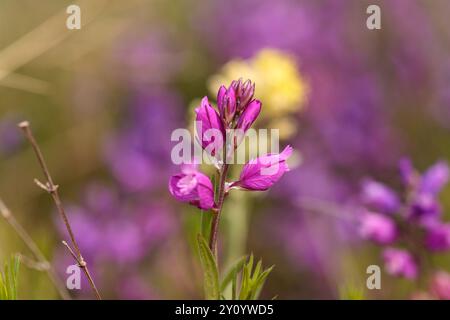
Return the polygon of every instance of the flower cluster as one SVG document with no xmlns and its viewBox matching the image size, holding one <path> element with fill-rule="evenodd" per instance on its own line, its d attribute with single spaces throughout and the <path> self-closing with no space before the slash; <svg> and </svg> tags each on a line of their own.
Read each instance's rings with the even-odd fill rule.
<svg viewBox="0 0 450 320">
<path fill-rule="evenodd" d="M 210 152 L 213 157 L 220 158 L 225 155 L 229 156 L 243 139 L 232 139 L 232 144 L 228 145 L 227 135 L 230 128 L 245 134 L 255 121 L 260 113 L 262 105 L 260 101 L 253 98 L 256 85 L 249 80 L 245 81 L 239 80 L 232 81 L 229 87 L 221 86 L 217 95 L 217 103 L 218 111 L 212 107 L 206 95 L 202 100 L 200 106 L 195 109 L 196 120 L 200 125 L 196 128 L 198 137 L 203 149 Z M 286 161 L 292 152 L 292 148 L 288 146 L 279 154 L 271 153 L 251 160 L 244 165 L 238 181 L 230 182 L 224 182 L 224 190 L 225 194 L 232 189 L 256 190 L 260 191 L 267 190 L 289 170 Z M 218 209 L 215 201 L 213 184 L 209 178 L 198 170 L 196 164 L 187 164 L 182 167 L 181 173 L 173 175 L 169 182 L 169 192 L 180 201 L 187 202 L 203 210 Z M 225 169 L 225 176 L 228 162 L 220 162 L 220 170 Z M 219 133 L 211 135 L 211 130 Z"/>
<path fill-rule="evenodd" d="M 362 197 L 365 207 L 359 221 L 359 231 L 362 236 L 380 245 L 387 246 L 383 251 L 383 258 L 385 262 L 387 272 L 393 275 L 413 279 L 417 277 L 419 273 L 424 272 L 425 264 L 423 253 L 431 252 L 446 251 L 450 250 L 450 223 L 442 221 L 441 214 L 441 208 L 438 197 L 439 193 L 449 180 L 450 172 L 448 165 L 443 162 L 438 162 L 429 168 L 422 174 L 416 171 L 409 159 L 402 159 L 399 164 L 400 174 L 406 191 L 402 200 L 392 189 L 383 184 L 372 180 L 366 180 L 363 184 Z M 390 247 L 396 243 L 399 247 Z"/>
</svg>

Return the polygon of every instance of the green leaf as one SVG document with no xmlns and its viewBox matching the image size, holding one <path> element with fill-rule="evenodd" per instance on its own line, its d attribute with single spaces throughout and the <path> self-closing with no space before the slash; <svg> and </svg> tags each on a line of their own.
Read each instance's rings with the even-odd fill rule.
<svg viewBox="0 0 450 320">
<path fill-rule="evenodd" d="M 237 294 L 236 289 L 237 291 L 237 281 L 238 271 L 236 270 L 235 269 L 232 281 L 232 300 L 236 300 Z"/>
<path fill-rule="evenodd" d="M 253 270 L 254 262 L 254 258 L 253 254 L 249 257 L 247 262 L 245 261 L 245 257 L 240 259 L 236 265 L 232 270 L 234 274 L 234 277 L 231 277 L 233 284 L 233 289 L 232 294 L 234 295 L 233 298 L 237 296 L 239 297 L 239 300 L 255 300 L 258 298 L 261 291 L 268 276 L 271 272 L 273 270 L 274 266 L 267 269 L 263 270 L 261 258 L 257 263 Z M 236 285 L 239 271 L 241 273 L 241 277 L 240 288 L 239 294 L 236 293 Z"/>
<path fill-rule="evenodd" d="M 260 274 L 256 280 L 252 289 L 252 294 L 250 298 L 251 300 L 255 300 L 258 299 L 258 298 L 266 280 L 268 276 L 271 272 L 273 270 L 274 266 L 271 266 L 271 267 L 267 269 Z"/>
<path fill-rule="evenodd" d="M 19 270 L 19 256 L 15 256 L 10 259 L 9 263 L 5 263 L 3 270 L 4 271 L 0 270 L 0 300 L 13 300 L 17 299 L 18 274 Z"/>
<path fill-rule="evenodd" d="M 253 272 L 252 280 L 252 284 L 255 284 L 260 274 L 262 266 L 262 260 L 260 259 L 257 264 L 254 271 Z"/>
<path fill-rule="evenodd" d="M 220 292 L 218 270 L 217 263 L 214 256 L 209 247 L 205 239 L 199 233 L 198 238 L 199 255 L 204 274 L 204 282 L 205 298 L 208 300 L 220 300 Z"/>
<path fill-rule="evenodd" d="M 247 264 L 248 272 L 249 280 L 252 273 L 254 259 L 253 252 L 250 256 L 249 262 Z"/>
<path fill-rule="evenodd" d="M 248 264 L 247 264 L 243 267 L 242 271 L 241 288 L 239 296 L 239 300 L 246 300 L 248 294 L 249 288 L 249 271 Z"/>
<path fill-rule="evenodd" d="M 233 266 L 226 274 L 222 281 L 221 286 L 221 292 L 223 292 L 232 280 L 236 277 L 237 273 L 241 270 L 246 261 L 248 257 L 249 256 L 243 256 L 235 262 Z"/>
</svg>

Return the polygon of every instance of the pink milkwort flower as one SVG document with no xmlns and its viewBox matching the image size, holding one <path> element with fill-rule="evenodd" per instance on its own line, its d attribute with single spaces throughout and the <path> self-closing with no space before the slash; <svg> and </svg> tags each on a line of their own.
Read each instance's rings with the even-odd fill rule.
<svg viewBox="0 0 450 320">
<path fill-rule="evenodd" d="M 392 248 L 388 248 L 383 251 L 383 256 L 385 263 L 387 272 L 392 275 L 397 276 L 402 276 L 408 279 L 415 279 L 418 274 L 418 267 L 416 262 L 412 255 L 408 251 L 400 249 Z"/>
<path fill-rule="evenodd" d="M 201 209 L 208 210 L 214 207 L 214 188 L 209 178 L 205 175 L 197 170 L 196 165 L 184 165 L 180 174 L 173 175 L 170 179 L 169 184 L 169 190 L 172 195 L 180 201 L 189 203 L 196 206 Z"/>
<path fill-rule="evenodd" d="M 225 131 L 224 126 L 222 120 L 216 110 L 210 104 L 206 95 L 202 100 L 200 106 L 195 109 L 196 117 L 196 121 L 199 125 L 196 129 L 199 138 L 203 149 L 207 149 L 211 143 L 213 145 L 213 149 L 211 153 L 214 156 L 217 151 L 221 149 L 224 143 L 225 139 Z"/>
<path fill-rule="evenodd" d="M 228 159 L 228 152 L 233 153 L 239 143 L 236 141 L 242 138 L 241 133 L 245 134 L 255 121 L 261 110 L 261 102 L 253 99 L 255 85 L 249 80 L 244 82 L 240 79 L 232 82 L 228 88 L 221 86 L 217 95 L 219 114 L 210 104 L 207 97 L 203 98 L 199 107 L 195 109 L 197 125 L 196 129 L 203 148 L 207 151 L 211 151 L 211 155 L 217 157 L 216 153 L 224 147 L 225 143 L 226 129 L 237 129 L 232 132 L 241 132 L 236 136 L 232 137 L 234 146 L 227 146 L 226 154 Z M 289 169 L 286 161 L 292 153 L 292 147 L 288 146 L 279 154 L 268 154 L 252 160 L 244 165 L 238 181 L 230 183 L 225 180 L 227 169 L 229 165 L 226 161 L 217 164 L 220 171 L 225 174 L 222 187 L 217 189 L 227 192 L 232 188 L 241 189 L 263 191 L 268 189 L 282 177 Z M 195 166 L 183 166 L 182 173 L 170 177 L 169 188 L 171 194 L 180 201 L 187 202 L 205 210 L 214 209 L 220 212 L 221 208 L 220 200 L 216 205 L 214 199 L 214 189 L 208 177 L 198 171 Z M 211 130 L 216 130 L 212 135 L 207 132 Z M 211 143 L 215 149 L 210 150 Z"/>
<path fill-rule="evenodd" d="M 288 145 L 280 154 L 270 154 L 253 159 L 246 164 L 244 166 L 241 172 L 239 180 L 231 184 L 229 188 L 238 187 L 248 190 L 264 191 L 268 189 L 282 177 L 285 172 L 289 171 L 286 161 L 292 153 L 292 147 Z"/>
<path fill-rule="evenodd" d="M 257 100 L 252 100 L 254 87 L 249 80 L 243 84 L 241 80 L 232 83 L 228 88 L 221 86 L 218 92 L 217 101 L 220 114 L 209 104 L 207 96 L 203 98 L 200 106 L 196 110 L 197 134 L 205 151 L 212 151 L 217 152 L 218 147 L 225 154 L 209 153 L 217 159 L 223 154 L 226 161 L 218 161 L 214 164 L 217 170 L 218 177 L 214 180 L 218 182 L 215 189 L 207 176 L 199 172 L 195 166 L 184 166 L 181 173 L 173 176 L 169 179 L 169 190 L 172 195 L 179 200 L 196 206 L 201 209 L 214 211 L 210 226 L 208 246 L 213 257 L 218 257 L 217 247 L 220 218 L 227 193 L 233 188 L 251 190 L 267 190 L 289 170 L 286 160 L 292 154 L 292 149 L 289 145 L 279 154 L 269 154 L 252 160 L 245 164 L 240 175 L 240 179 L 233 183 L 227 182 L 227 175 L 231 164 L 227 161 L 236 148 L 236 141 L 239 137 L 233 136 L 233 132 L 238 131 L 245 133 L 255 121 L 261 110 L 261 102 Z M 212 140 L 208 133 L 211 130 L 219 131 L 219 135 Z M 223 137 L 232 136 L 232 141 Z M 213 143 L 214 150 L 208 148 Z M 222 150 L 226 143 L 226 150 Z M 200 234 L 200 240 L 202 240 L 202 234 Z M 208 299 L 212 295 L 207 294 Z"/>
</svg>

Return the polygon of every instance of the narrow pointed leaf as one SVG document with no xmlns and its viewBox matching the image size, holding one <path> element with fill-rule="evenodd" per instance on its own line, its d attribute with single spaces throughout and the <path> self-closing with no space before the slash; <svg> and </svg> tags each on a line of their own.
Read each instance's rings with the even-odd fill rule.
<svg viewBox="0 0 450 320">
<path fill-rule="evenodd" d="M 266 280 L 268 276 L 271 272 L 273 270 L 274 266 L 271 266 L 271 267 L 267 269 L 259 275 L 259 276 L 254 285 L 250 299 L 253 300 L 259 299 L 258 298 Z"/>
<path fill-rule="evenodd" d="M 247 259 L 247 256 L 243 256 L 235 262 L 233 266 L 226 274 L 222 281 L 221 286 L 221 292 L 223 292 L 236 275 L 242 268 Z"/>
<path fill-rule="evenodd" d="M 257 264 L 254 271 L 253 272 L 252 279 L 252 283 L 255 283 L 259 276 L 261 271 L 262 265 L 262 260 L 260 259 Z"/>
<path fill-rule="evenodd" d="M 218 271 L 217 264 L 215 259 L 205 239 L 199 234 L 198 239 L 199 255 L 204 274 L 204 282 L 205 298 L 208 300 L 220 300 L 220 291 Z"/>
<path fill-rule="evenodd" d="M 234 272 L 232 280 L 232 300 L 236 300 L 237 294 L 236 289 L 237 291 L 237 277 L 238 275 L 237 270 L 234 270 Z"/>
</svg>

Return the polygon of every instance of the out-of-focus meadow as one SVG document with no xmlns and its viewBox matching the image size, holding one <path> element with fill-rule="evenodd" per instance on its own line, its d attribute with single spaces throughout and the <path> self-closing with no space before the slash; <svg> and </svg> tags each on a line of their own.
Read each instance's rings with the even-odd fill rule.
<svg viewBox="0 0 450 320">
<path fill-rule="evenodd" d="M 104 298 L 127 299 L 202 299 L 202 276 L 194 246 L 199 220 L 198 210 L 176 202 L 167 191 L 168 178 L 178 169 L 171 163 L 172 130 L 192 126 L 193 109 L 205 94 L 214 102 L 219 86 L 239 77 L 250 78 L 256 83 L 256 95 L 263 103 L 259 127 L 280 129 L 282 145 L 290 144 L 296 149 L 291 169 L 271 191 L 255 194 L 235 192 L 225 206 L 220 237 L 220 261 L 225 267 L 248 251 L 264 259 L 265 265 L 276 265 L 262 293 L 263 298 L 295 299 L 340 298 L 408 298 L 433 291 L 428 287 L 435 271 L 450 271 L 449 251 L 426 252 L 429 272 L 407 279 L 387 273 L 379 246 L 360 236 L 358 217 L 364 205 L 361 195 L 362 183 L 370 178 L 384 183 L 400 194 L 403 190 L 397 162 L 406 155 L 421 172 L 439 160 L 450 160 L 450 2 L 446 0 L 335 1 L 257 0 L 197 1 L 193 0 L 110 0 L 59 1 L 0 0 L 0 197 L 50 260 L 64 281 L 67 265 L 74 264 L 60 240 L 67 237 L 50 197 L 32 181 L 43 176 L 29 144 L 15 124 L 28 119 L 52 172 L 82 250 Z M 60 298 L 46 273 L 21 264 L 18 297 L 25 299 L 53 299 Z M 0 264 L 16 253 L 31 257 L 30 252 L 4 219 L 0 219 Z M 382 270 L 382 290 L 366 289 L 366 267 L 378 264 Z M 381 7 L 382 30 L 368 30 L 366 7 L 374 2 Z M 66 7 L 77 3 L 81 9 L 81 30 L 66 29 Z M 450 220 L 450 187 L 444 186 L 438 198 L 443 221 Z M 74 292 L 75 297 L 93 297 L 85 281 L 80 292 Z M 450 248 L 450 230 L 446 237 Z"/>
</svg>

